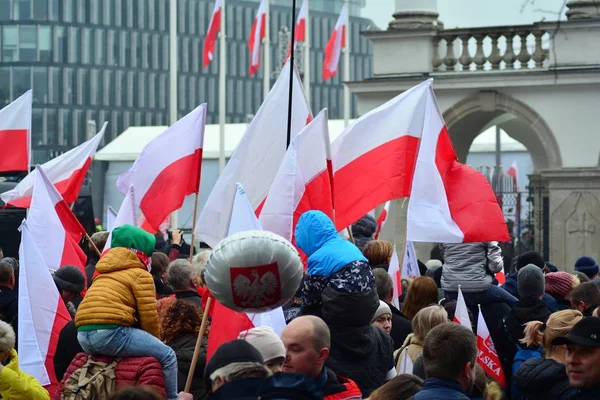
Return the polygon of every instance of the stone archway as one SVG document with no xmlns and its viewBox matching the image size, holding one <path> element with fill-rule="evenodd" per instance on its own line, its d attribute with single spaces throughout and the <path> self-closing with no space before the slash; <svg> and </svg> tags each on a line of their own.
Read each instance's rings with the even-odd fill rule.
<svg viewBox="0 0 600 400">
<path fill-rule="evenodd" d="M 512 137 L 522 143 L 530 153 L 533 161 L 535 173 L 545 169 L 562 168 L 562 160 L 558 144 L 553 133 L 548 125 L 539 114 L 526 104 L 507 95 L 493 91 L 480 91 L 458 102 L 444 112 L 444 118 L 460 160 L 464 162 L 473 141 L 485 128 L 495 121 L 504 130 Z"/>
</svg>

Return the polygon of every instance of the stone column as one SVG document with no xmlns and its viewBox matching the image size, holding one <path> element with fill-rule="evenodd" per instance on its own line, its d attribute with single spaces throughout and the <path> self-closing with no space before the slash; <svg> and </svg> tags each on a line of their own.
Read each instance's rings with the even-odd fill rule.
<svg viewBox="0 0 600 400">
<path fill-rule="evenodd" d="M 396 0 L 395 5 L 396 12 L 393 14 L 394 20 L 389 23 L 389 29 L 418 29 L 438 27 L 441 23 L 438 21 L 437 0 Z"/>
<path fill-rule="evenodd" d="M 600 19 L 600 0 L 569 0 L 566 5 L 568 9 L 566 13 L 568 20 L 596 19 Z M 400 1 L 397 0 L 396 4 Z"/>
</svg>

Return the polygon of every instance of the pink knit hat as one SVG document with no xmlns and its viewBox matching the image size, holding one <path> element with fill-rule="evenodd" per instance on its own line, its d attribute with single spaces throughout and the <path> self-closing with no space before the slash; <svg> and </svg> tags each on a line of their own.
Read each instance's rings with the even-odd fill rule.
<svg viewBox="0 0 600 400">
<path fill-rule="evenodd" d="M 573 279 L 572 275 L 566 272 L 555 272 L 551 273 L 547 273 L 545 276 L 545 289 L 547 293 L 555 297 L 563 299 L 571 292 L 573 285 Z"/>
</svg>

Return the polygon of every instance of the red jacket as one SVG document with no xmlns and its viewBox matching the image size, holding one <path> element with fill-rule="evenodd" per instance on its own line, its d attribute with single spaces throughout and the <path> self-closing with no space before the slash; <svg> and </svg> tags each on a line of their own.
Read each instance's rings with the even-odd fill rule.
<svg viewBox="0 0 600 400">
<path fill-rule="evenodd" d="M 166 399 L 166 393 L 162 369 L 159 361 L 151 357 L 128 357 L 121 360 L 115 367 L 116 385 L 116 389 L 126 386 L 133 385 L 145 385 L 150 386 Z M 88 354 L 84 353 L 78 353 L 69 366 L 52 399 L 55 400 L 60 400 L 62 394 L 64 390 L 64 384 L 67 378 L 86 363 Z M 103 356 L 94 356 L 96 360 L 104 362 L 111 362 L 111 358 Z"/>
</svg>

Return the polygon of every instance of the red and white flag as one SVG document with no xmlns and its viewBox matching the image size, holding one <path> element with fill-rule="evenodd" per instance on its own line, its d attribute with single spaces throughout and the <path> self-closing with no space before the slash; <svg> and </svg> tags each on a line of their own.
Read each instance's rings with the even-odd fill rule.
<svg viewBox="0 0 600 400">
<path fill-rule="evenodd" d="M 158 230 L 161 224 L 170 213 L 179 209 L 187 195 L 198 192 L 201 176 L 202 154 L 206 116 L 206 104 L 202 104 L 174 124 L 146 145 L 130 170 L 120 176 L 117 181 L 117 187 L 124 195 L 133 187 L 136 205 L 140 207 L 148 223 L 154 228 Z"/>
<path fill-rule="evenodd" d="M 69 204 L 74 203 L 77 198 L 85 177 L 90 166 L 94 155 L 102 139 L 108 123 L 104 123 L 102 130 L 91 139 L 63 154 L 47 162 L 41 166 L 47 176 L 56 188 L 65 201 Z M 33 189 L 34 179 L 34 174 L 28 174 L 16 187 L 9 191 L 2 193 L 0 197 L 7 205 L 11 205 L 16 207 L 29 208 Z"/>
<path fill-rule="evenodd" d="M 348 127 L 332 144 L 334 175 L 334 202 L 336 209 L 336 227 L 341 230 L 350 225 L 377 206 L 389 200 L 409 197 L 407 221 L 407 240 L 418 242 L 436 242 L 451 243 L 487 241 L 508 241 L 508 233 L 505 221 L 495 195 L 486 179 L 478 172 L 458 162 L 449 134 L 445 126 L 431 86 L 433 80 L 428 80 L 406 91 L 392 100 L 362 116 Z"/>
<path fill-rule="evenodd" d="M 133 187 L 130 187 L 124 199 L 116 216 L 113 224 L 109 232 L 110 232 L 104 248 L 102 251 L 105 251 L 111 248 L 112 230 L 118 227 L 126 224 L 136 226 L 137 219 L 136 214 L 136 209 L 134 193 Z"/>
<path fill-rule="evenodd" d="M 0 110 L 0 149 L 2 149 L 2 155 L 0 158 L 0 172 L 13 171 L 29 171 L 31 159 L 31 131 L 32 109 L 32 91 L 29 90 L 18 98 Z"/>
<path fill-rule="evenodd" d="M 294 231 L 299 218 L 304 213 L 311 210 L 320 210 L 333 220 L 332 186 L 331 177 L 331 158 L 328 125 L 327 110 L 323 110 L 292 140 L 280 166 L 269 192 L 260 216 L 260 222 L 264 229 L 277 234 L 294 243 Z"/>
<path fill-rule="evenodd" d="M 206 68 L 210 63 L 213 59 L 215 50 L 215 46 L 217 35 L 221 30 L 221 13 L 223 12 L 222 7 L 222 0 L 216 0 L 213 11 L 210 21 L 207 33 L 204 40 L 203 59 L 203 67 Z"/>
<path fill-rule="evenodd" d="M 346 47 L 346 31 L 348 23 L 348 10 L 345 4 L 343 5 L 334 30 L 331 35 L 325 49 L 325 58 L 322 71 L 323 77 L 323 81 L 326 81 L 336 75 L 341 54 L 341 49 Z"/>
<path fill-rule="evenodd" d="M 261 0 L 256 16 L 251 29 L 248 45 L 250 52 L 250 58 L 249 77 L 253 76 L 258 70 L 260 67 L 260 50 L 261 40 L 265 38 L 266 31 L 267 27 L 266 28 L 267 7 L 267 0 Z"/>
<path fill-rule="evenodd" d="M 295 39 L 294 47 L 300 42 L 304 42 L 306 39 L 306 30 L 308 11 L 308 0 L 304 0 L 298 15 L 294 29 L 295 29 L 294 36 L 295 34 L 294 41 Z M 291 55 L 292 47 L 291 42 L 286 57 L 286 61 Z"/>
<path fill-rule="evenodd" d="M 477 331 L 477 342 L 478 352 L 477 361 L 487 375 L 499 383 L 504 389 L 506 386 L 506 382 L 502 367 L 488 328 L 480 308 L 479 309 Z"/>
<path fill-rule="evenodd" d="M 512 177 L 513 181 L 513 191 L 516 192 L 518 191 L 518 167 L 517 162 L 515 159 L 509 168 L 508 167 L 507 174 L 508 176 Z"/>
<path fill-rule="evenodd" d="M 30 231 L 28 222 L 24 222 L 21 226 L 21 242 L 19 250 L 20 263 L 19 274 L 18 319 L 18 351 L 20 368 L 25 372 L 31 375 L 44 386 L 52 397 L 60 380 L 56 377 L 53 359 L 56 351 L 59 335 L 64 326 L 71 320 L 70 316 L 54 282 L 47 264 Z"/>
<path fill-rule="evenodd" d="M 388 273 L 392 279 L 393 285 L 393 298 L 392 302 L 394 306 L 398 309 L 400 309 L 399 297 L 402 295 L 401 276 L 399 260 L 397 253 L 396 247 L 394 245 L 394 250 L 390 261 L 388 269 Z"/>
<path fill-rule="evenodd" d="M 417 259 L 416 252 L 414 245 L 412 241 L 406 241 L 406 254 L 404 255 L 402 271 L 402 278 L 408 278 L 413 279 L 416 277 L 420 276 L 420 271 Z"/>
<path fill-rule="evenodd" d="M 39 249 L 48 268 L 55 270 L 66 265 L 72 265 L 78 267 L 85 277 L 86 255 L 78 244 L 85 234 L 85 230 L 44 172 L 43 168 L 38 166 L 31 175 L 34 177 L 34 184 L 31 204 L 27 220 L 28 231 Z"/>
<path fill-rule="evenodd" d="M 377 226 L 375 234 L 375 239 L 379 239 L 382 229 L 386 222 L 387 222 L 390 208 L 391 201 L 387 201 L 377 220 Z"/>
<path fill-rule="evenodd" d="M 212 315 L 211 332 L 208 339 L 207 358 L 208 361 L 216 349 L 222 344 L 237 338 L 240 332 L 259 326 L 270 326 L 280 336 L 286 324 L 282 306 L 267 312 L 256 314 L 237 312 L 222 305 L 214 298 L 215 304 Z M 238 184 L 236 189 L 228 235 L 249 230 L 262 230 L 261 225 L 254 212 L 249 202 L 242 184 Z"/>
<path fill-rule="evenodd" d="M 458 294 L 453 322 L 458 323 L 472 330 L 472 325 L 469 317 L 468 310 L 463 294 L 461 290 L 460 285 L 458 289 Z"/>
<path fill-rule="evenodd" d="M 252 121 L 248 126 L 245 133 L 214 187 L 201 212 L 196 225 L 196 232 L 201 240 L 213 247 L 227 235 L 231 218 L 231 213 L 237 182 L 242 184 L 252 207 L 258 216 L 286 151 L 286 144 L 290 67 L 288 62 Z M 292 125 L 291 130 L 292 138 L 305 127 L 312 117 L 297 70 L 295 70 L 293 76 Z"/>
</svg>

